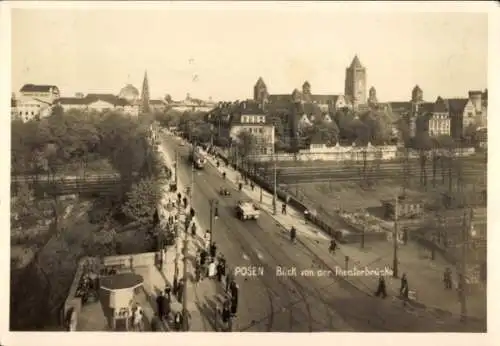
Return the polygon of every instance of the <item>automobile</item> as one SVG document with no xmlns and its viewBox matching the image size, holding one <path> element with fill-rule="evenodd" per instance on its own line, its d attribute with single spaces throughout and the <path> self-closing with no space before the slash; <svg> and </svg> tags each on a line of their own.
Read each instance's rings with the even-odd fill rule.
<svg viewBox="0 0 500 346">
<path fill-rule="evenodd" d="M 259 218 L 260 214 L 260 210 L 259 207 L 249 200 L 240 200 L 237 204 L 235 210 L 236 208 L 236 216 L 241 220 L 247 220 L 251 219 L 255 220 Z"/>
</svg>

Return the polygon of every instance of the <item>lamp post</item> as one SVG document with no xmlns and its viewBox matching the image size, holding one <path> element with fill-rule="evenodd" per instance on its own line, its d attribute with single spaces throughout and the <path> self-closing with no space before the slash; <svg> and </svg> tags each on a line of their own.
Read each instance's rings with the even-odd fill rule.
<svg viewBox="0 0 500 346">
<path fill-rule="evenodd" d="M 394 215 L 395 215 L 394 220 L 393 246 L 393 277 L 396 278 L 398 277 L 398 235 L 399 229 L 398 231 L 399 217 L 399 196 L 396 196 L 395 200 Z"/>
<path fill-rule="evenodd" d="M 273 157 L 272 155 L 273 161 L 273 197 L 272 201 L 273 211 L 273 215 L 276 215 L 277 213 L 277 173 L 276 158 L 273 149 Z"/>
<path fill-rule="evenodd" d="M 218 205 L 218 201 L 214 199 L 211 199 L 210 202 L 210 244 L 214 243 L 213 242 L 213 225 L 215 221 L 215 220 L 218 216 L 218 210 L 217 212 Z"/>
</svg>

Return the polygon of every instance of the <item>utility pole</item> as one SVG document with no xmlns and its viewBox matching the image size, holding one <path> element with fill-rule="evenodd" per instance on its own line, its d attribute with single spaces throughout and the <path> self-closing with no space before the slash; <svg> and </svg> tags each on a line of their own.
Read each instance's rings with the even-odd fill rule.
<svg viewBox="0 0 500 346">
<path fill-rule="evenodd" d="M 273 209 L 273 215 L 276 215 L 277 213 L 277 171 L 276 158 L 273 150 L 273 197 L 272 201 Z"/>
<path fill-rule="evenodd" d="M 398 212 L 399 214 L 399 196 L 396 196 L 395 202 L 394 213 L 394 224 L 393 245 L 393 277 L 396 278 L 398 277 L 398 234 L 399 230 L 398 229 L 399 217 Z"/>
<path fill-rule="evenodd" d="M 182 225 L 182 223 L 180 219 L 182 207 L 181 206 L 182 201 L 181 200 L 177 200 L 177 224 L 175 228 L 175 245 L 176 249 L 175 262 L 174 276 L 173 283 L 174 289 L 176 290 L 178 285 L 179 265 L 179 256 L 180 258 L 179 249 L 180 229 Z"/>
<path fill-rule="evenodd" d="M 189 197 L 191 201 L 191 207 L 193 204 L 194 188 L 194 184 L 195 178 L 194 180 L 195 174 L 195 168 L 194 159 L 191 166 L 191 183 Z"/>
<path fill-rule="evenodd" d="M 187 272 L 188 260 L 188 249 L 189 245 L 188 234 L 187 228 L 184 233 L 184 238 L 183 261 L 183 294 L 182 298 L 183 318 L 183 330 L 188 332 L 189 328 L 189 312 L 187 306 L 188 297 L 187 296 L 188 291 L 187 288 L 187 278 L 188 270 Z"/>
<path fill-rule="evenodd" d="M 210 244 L 214 243 L 213 242 L 213 224 L 215 220 L 215 209 L 217 205 L 217 201 L 215 199 L 211 199 L 210 202 Z"/>
<path fill-rule="evenodd" d="M 467 260 L 469 241 L 469 235 L 471 231 L 473 215 L 473 209 L 469 207 L 469 210 L 464 210 L 464 218 L 462 234 L 462 249 L 460 286 L 460 290 L 459 292 L 460 296 L 461 312 L 461 321 L 466 323 L 467 317 L 467 282 L 466 278 L 467 274 Z"/>
<path fill-rule="evenodd" d="M 178 186 L 178 174 L 179 158 L 179 154 L 177 149 L 175 152 L 175 158 L 176 156 L 174 168 L 175 170 L 175 188 L 177 192 Z"/>
</svg>

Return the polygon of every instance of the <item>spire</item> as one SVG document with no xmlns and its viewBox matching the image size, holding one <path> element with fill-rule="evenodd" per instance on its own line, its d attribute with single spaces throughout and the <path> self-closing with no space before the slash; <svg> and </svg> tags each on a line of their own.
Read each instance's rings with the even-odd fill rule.
<svg viewBox="0 0 500 346">
<path fill-rule="evenodd" d="M 353 68 L 363 68 L 363 67 L 357 55 L 358 54 L 356 54 L 352 61 L 351 65 L 350 66 L 351 70 Z"/>
<path fill-rule="evenodd" d="M 256 86 L 261 87 L 261 86 L 264 87 L 266 86 L 264 81 L 262 77 L 259 77 L 256 83 Z"/>
<path fill-rule="evenodd" d="M 142 93 L 141 97 L 142 105 L 142 113 L 148 113 L 149 111 L 149 102 L 150 98 L 149 91 L 149 86 L 147 74 L 147 71 L 145 71 L 142 88 Z"/>
</svg>

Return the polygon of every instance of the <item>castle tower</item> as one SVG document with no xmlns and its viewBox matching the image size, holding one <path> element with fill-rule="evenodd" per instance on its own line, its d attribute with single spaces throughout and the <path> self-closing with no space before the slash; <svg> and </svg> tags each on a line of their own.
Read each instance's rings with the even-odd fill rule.
<svg viewBox="0 0 500 346">
<path fill-rule="evenodd" d="M 260 76 L 254 87 L 254 97 L 253 95 L 254 101 L 255 101 L 259 103 L 267 102 L 268 96 L 268 94 L 267 87 L 262 78 Z"/>
<path fill-rule="evenodd" d="M 311 92 L 311 86 L 309 82 L 307 81 L 305 81 L 302 86 L 302 95 L 305 102 L 310 102 L 312 93 Z"/>
<path fill-rule="evenodd" d="M 368 104 L 377 104 L 378 102 L 376 93 L 376 89 L 372 86 L 369 90 Z"/>
<path fill-rule="evenodd" d="M 419 103 L 423 102 L 423 92 L 421 88 L 417 85 L 413 88 L 412 93 L 412 95 L 411 102 L 417 104 L 415 103 Z"/>
<path fill-rule="evenodd" d="M 353 103 L 353 107 L 357 107 L 357 105 L 366 103 L 366 68 L 362 66 L 359 59 L 357 54 L 352 61 L 350 66 L 346 68 L 345 87 L 345 96 L 351 99 Z"/>
<path fill-rule="evenodd" d="M 150 97 L 149 90 L 149 86 L 147 74 L 147 71 L 145 71 L 142 87 L 141 102 L 141 112 L 144 113 L 148 113 L 149 111 L 149 103 Z"/>
</svg>

